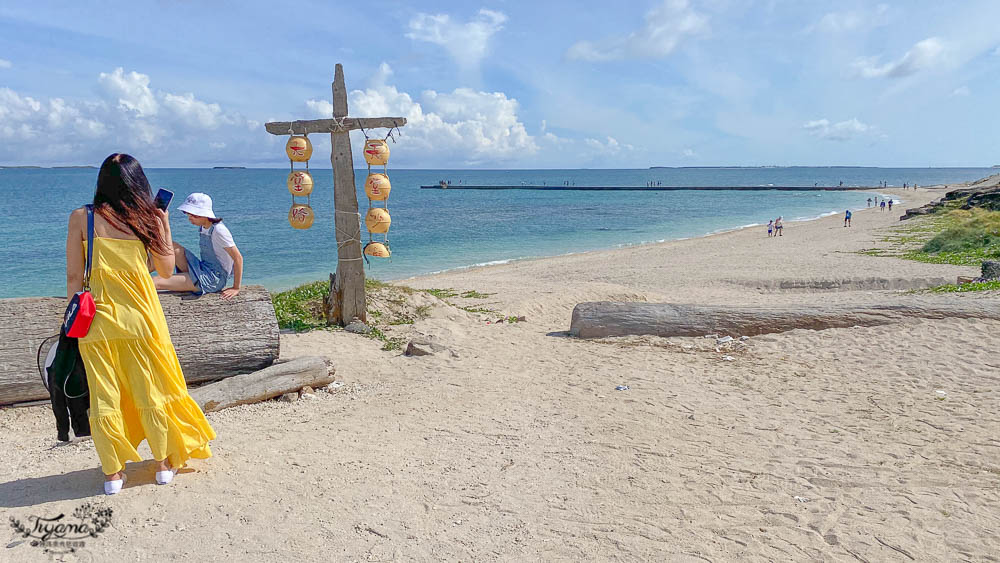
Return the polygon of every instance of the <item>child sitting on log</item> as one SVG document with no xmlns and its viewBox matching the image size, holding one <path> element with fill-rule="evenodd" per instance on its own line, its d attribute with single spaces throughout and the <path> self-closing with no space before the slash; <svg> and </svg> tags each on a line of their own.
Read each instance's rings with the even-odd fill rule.
<svg viewBox="0 0 1000 563">
<path fill-rule="evenodd" d="M 210 196 L 203 193 L 191 193 L 178 208 L 186 214 L 190 223 L 199 227 L 200 257 L 176 242 L 173 245 L 177 272 L 169 277 L 152 276 L 156 290 L 179 291 L 191 291 L 198 295 L 209 293 L 221 292 L 222 298 L 229 299 L 239 294 L 241 286 L 243 270 L 243 258 L 235 243 L 230 231 L 214 213 Z M 230 276 L 233 276 L 233 286 L 226 288 Z"/>
</svg>

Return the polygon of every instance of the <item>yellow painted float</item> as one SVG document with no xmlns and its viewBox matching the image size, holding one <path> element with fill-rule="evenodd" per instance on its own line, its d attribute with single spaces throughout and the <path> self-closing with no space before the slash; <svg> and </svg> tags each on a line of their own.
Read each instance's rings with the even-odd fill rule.
<svg viewBox="0 0 1000 563">
<path fill-rule="evenodd" d="M 386 142 L 382 139 L 367 139 L 364 145 L 363 152 L 365 160 L 369 166 L 380 165 L 386 165 L 389 159 L 390 151 Z"/>
<path fill-rule="evenodd" d="M 292 227 L 296 229 L 307 229 L 311 227 L 314 221 L 314 213 L 310 206 L 305 204 L 293 204 L 288 214 L 288 220 Z"/>
<path fill-rule="evenodd" d="M 291 136 L 286 144 L 286 153 L 290 160 L 294 162 L 307 162 L 311 157 L 313 150 L 312 144 L 306 136 Z"/>
<path fill-rule="evenodd" d="M 313 190 L 314 182 L 309 172 L 296 170 L 289 173 L 287 180 L 287 186 L 290 193 L 294 196 L 309 196 Z"/>
<path fill-rule="evenodd" d="M 391 188 L 391 184 L 387 175 L 380 173 L 368 174 L 365 184 L 365 191 L 368 198 L 374 201 L 382 201 L 388 198 Z"/>
<path fill-rule="evenodd" d="M 371 208 L 366 215 L 365 222 L 367 229 L 370 233 L 382 234 L 387 232 L 391 223 L 391 217 L 387 210 L 383 208 Z"/>
</svg>

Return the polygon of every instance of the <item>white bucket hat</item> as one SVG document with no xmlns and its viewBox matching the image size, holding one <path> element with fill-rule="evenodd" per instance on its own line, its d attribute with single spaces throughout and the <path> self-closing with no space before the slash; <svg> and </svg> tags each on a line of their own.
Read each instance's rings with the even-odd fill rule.
<svg viewBox="0 0 1000 563">
<path fill-rule="evenodd" d="M 212 219 L 217 218 L 213 211 L 211 198 L 206 194 L 197 192 L 188 195 L 183 203 L 178 208 L 178 210 L 189 214 Z"/>
</svg>

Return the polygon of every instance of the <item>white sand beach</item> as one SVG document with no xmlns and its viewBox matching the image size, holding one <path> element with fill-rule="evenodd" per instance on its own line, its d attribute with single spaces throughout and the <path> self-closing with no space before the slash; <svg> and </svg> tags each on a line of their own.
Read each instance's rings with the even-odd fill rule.
<svg viewBox="0 0 1000 563">
<path fill-rule="evenodd" d="M 430 315 L 397 333 L 431 335 L 449 350 L 418 358 L 380 350 L 381 342 L 337 330 L 282 335 L 282 358 L 319 354 L 331 358 L 344 387 L 290 403 L 271 401 L 209 414 L 217 435 L 211 460 L 194 460 L 169 487 L 156 486 L 152 461 L 128 466 L 129 482 L 117 497 L 98 496 L 102 478 L 91 442 L 59 446 L 48 407 L 0 409 L 0 507 L 5 516 L 56 515 L 90 501 L 114 509 L 112 526 L 80 552 L 91 561 L 147 561 L 182 558 L 194 561 L 589 560 L 726 561 L 999 561 L 1000 550 L 1000 322 L 951 319 L 764 335 L 717 350 L 714 338 L 627 337 L 588 341 L 566 337 L 572 309 L 579 302 L 605 300 L 723 305 L 896 304 L 1000 299 L 996 294 L 938 294 L 907 291 L 977 274 L 976 269 L 864 255 L 905 210 L 942 196 L 942 189 L 881 190 L 907 203 L 891 212 L 860 210 L 846 229 L 841 215 L 786 224 L 784 237 L 768 238 L 763 227 L 680 241 L 455 271 L 401 282 L 416 288 L 472 289 L 488 297 L 448 299 L 456 305 L 486 307 L 497 313 L 471 313 L 424 293 L 414 294 Z M 48 560 L 42 552 L 11 533 L 0 561 Z M 495 323 L 499 317 L 525 316 L 526 322 Z"/>
</svg>

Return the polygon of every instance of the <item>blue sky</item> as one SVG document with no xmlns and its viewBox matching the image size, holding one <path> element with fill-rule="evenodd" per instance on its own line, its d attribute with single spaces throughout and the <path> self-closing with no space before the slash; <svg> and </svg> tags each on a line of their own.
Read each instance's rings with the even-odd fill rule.
<svg viewBox="0 0 1000 563">
<path fill-rule="evenodd" d="M 264 132 L 265 121 L 324 117 L 330 114 L 330 84 L 335 63 L 344 63 L 352 116 L 399 115 L 410 120 L 393 148 L 392 166 L 409 168 L 538 168 L 757 165 L 980 166 L 1000 164 L 1000 32 L 1000 1 L 974 0 L 953 3 L 778 0 L 661 0 L 628 2 L 279 2 L 7 2 L 0 6 L 0 165 L 98 164 L 109 152 L 130 152 L 147 166 L 285 166 L 282 140 Z M 314 135 L 314 167 L 325 167 L 329 139 Z"/>
</svg>

